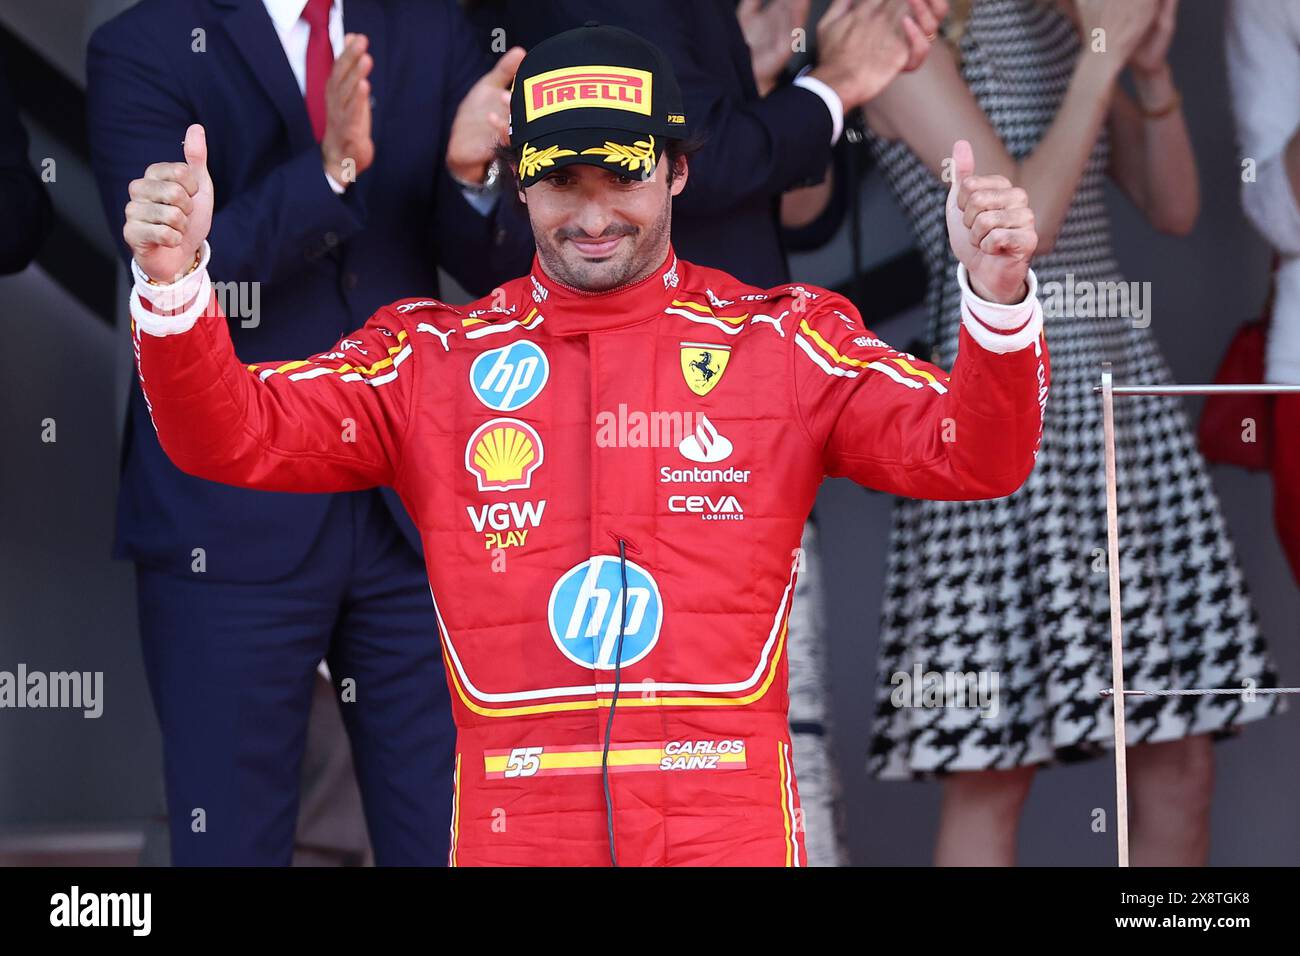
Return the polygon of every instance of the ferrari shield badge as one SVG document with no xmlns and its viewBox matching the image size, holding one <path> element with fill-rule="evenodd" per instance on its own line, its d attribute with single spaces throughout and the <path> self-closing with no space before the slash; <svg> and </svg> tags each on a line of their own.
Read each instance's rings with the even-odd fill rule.
<svg viewBox="0 0 1300 956">
<path fill-rule="evenodd" d="M 706 343 L 696 343 L 682 342 L 681 347 L 681 367 L 687 385 L 696 394 L 702 396 L 707 395 L 720 381 L 728 364 L 731 347 Z"/>
</svg>

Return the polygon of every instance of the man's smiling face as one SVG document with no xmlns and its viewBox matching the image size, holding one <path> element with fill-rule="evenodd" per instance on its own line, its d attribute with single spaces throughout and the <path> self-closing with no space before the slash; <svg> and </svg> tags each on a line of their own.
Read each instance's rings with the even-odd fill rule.
<svg viewBox="0 0 1300 956">
<path fill-rule="evenodd" d="M 648 179 L 608 166 L 573 164 L 556 169 L 519 193 L 522 201 L 526 203 L 540 261 L 547 275 L 564 284 L 584 291 L 603 292 L 635 282 L 653 273 L 663 262 L 669 247 L 672 197 L 680 193 L 687 180 L 687 160 L 679 157 L 677 173 L 669 184 L 666 152 Z"/>
</svg>

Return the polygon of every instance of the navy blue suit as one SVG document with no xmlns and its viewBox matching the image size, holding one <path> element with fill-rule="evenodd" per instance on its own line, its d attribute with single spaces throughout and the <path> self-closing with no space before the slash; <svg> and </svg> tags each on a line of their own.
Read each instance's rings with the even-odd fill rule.
<svg viewBox="0 0 1300 956">
<path fill-rule="evenodd" d="M 445 863 L 452 731 L 419 538 L 395 495 L 384 489 L 330 496 L 247 491 L 183 475 L 161 452 L 138 386 L 131 395 L 114 554 L 138 563 L 146 663 L 163 731 L 174 857 L 177 862 L 288 862 L 302 741 L 315 662 L 328 655 L 335 681 L 356 678 L 356 703 L 344 703 L 377 862 Z M 183 160 L 181 141 L 190 122 L 205 125 L 216 199 L 210 270 L 214 282 L 259 283 L 260 310 L 255 319 L 228 319 L 237 352 L 247 362 L 299 358 L 328 348 L 380 306 L 403 296 L 438 294 L 436 263 L 477 295 L 529 268 L 532 237 L 504 202 L 487 217 L 470 207 L 442 163 L 455 107 L 492 62 L 451 0 L 346 0 L 344 30 L 369 36 L 375 163 L 341 196 L 330 190 L 303 97 L 261 0 L 145 0 L 95 31 L 87 53 L 91 155 L 106 213 L 119 239 L 129 183 L 154 162 Z M 204 808 L 207 834 L 194 834 L 193 809 Z M 209 838 L 220 825 L 225 842 Z"/>
</svg>

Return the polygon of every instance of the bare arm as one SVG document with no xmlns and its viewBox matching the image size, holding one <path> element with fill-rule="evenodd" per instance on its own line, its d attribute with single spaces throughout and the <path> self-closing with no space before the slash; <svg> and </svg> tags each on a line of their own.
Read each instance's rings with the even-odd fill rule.
<svg viewBox="0 0 1300 956">
<path fill-rule="evenodd" d="M 952 50 L 945 44 L 936 44 L 918 71 L 900 76 L 865 108 L 868 122 L 882 137 L 903 140 L 936 175 L 943 176 L 948 150 L 954 138 L 969 139 L 987 172 L 1003 176 L 1027 191 L 1036 216 L 1040 255 L 1053 248 L 1085 166 L 1110 109 L 1117 79 L 1130 51 L 1150 20 L 1141 21 L 1143 0 L 1123 0 L 1128 6 L 1110 6 L 1090 12 L 1107 32 L 1108 52 L 1093 52 L 1086 41 L 1056 117 L 1033 152 L 1018 162 L 1010 155 L 961 76 Z"/>
<path fill-rule="evenodd" d="M 780 222 L 783 227 L 796 229 L 806 226 L 818 218 L 824 211 L 832 196 L 834 183 L 834 163 L 828 166 L 824 181 L 811 186 L 792 189 L 785 192 L 781 198 Z"/>
<path fill-rule="evenodd" d="M 1178 0 L 1161 0 L 1161 6 L 1146 38 L 1130 60 L 1129 65 L 1138 102 L 1134 102 L 1123 90 L 1116 90 L 1109 119 L 1112 147 L 1111 176 L 1156 230 L 1184 236 L 1194 227 L 1199 211 L 1199 186 L 1197 168 L 1180 100 L 1165 54 L 1173 35 Z"/>
<path fill-rule="evenodd" d="M 834 0 L 818 22 L 818 45 L 824 60 L 811 75 L 828 84 L 839 98 L 843 112 L 852 109 L 884 87 L 894 72 L 915 70 L 922 63 L 948 9 L 948 0 L 866 0 L 855 5 L 848 0 Z M 736 12 L 752 55 L 756 87 L 761 97 L 769 94 L 792 53 L 790 39 L 793 28 L 806 22 L 809 0 L 742 0 Z M 822 214 L 833 195 L 834 163 L 829 164 L 821 183 L 786 190 L 781 199 L 780 223 L 784 227 L 797 229 L 808 225 Z M 877 62 L 884 67 L 878 70 L 869 68 Z"/>
</svg>

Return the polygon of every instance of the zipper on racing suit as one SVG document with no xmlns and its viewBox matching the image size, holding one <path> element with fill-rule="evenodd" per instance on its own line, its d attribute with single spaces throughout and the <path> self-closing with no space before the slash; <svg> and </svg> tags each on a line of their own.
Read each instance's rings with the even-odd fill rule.
<svg viewBox="0 0 1300 956">
<path fill-rule="evenodd" d="M 602 752 L 601 771 L 607 818 L 607 827 L 611 865 L 619 867 L 616 850 L 612 795 L 610 786 L 608 760 L 612 737 L 612 729 L 621 687 L 621 658 L 625 633 L 627 609 L 627 594 L 626 549 L 629 542 L 624 536 L 610 531 L 611 536 L 615 538 L 619 549 L 621 584 L 620 609 L 620 625 L 616 648 L 616 657 L 614 673 L 614 685 Z M 633 543 L 633 551 L 640 551 Z"/>
</svg>

